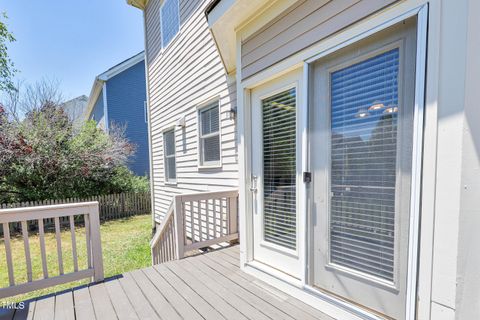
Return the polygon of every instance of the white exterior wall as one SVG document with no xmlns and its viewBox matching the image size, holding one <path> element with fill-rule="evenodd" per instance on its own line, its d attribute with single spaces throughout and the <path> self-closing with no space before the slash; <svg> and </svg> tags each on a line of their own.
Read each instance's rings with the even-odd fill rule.
<svg viewBox="0 0 480 320">
<path fill-rule="evenodd" d="M 238 187 L 237 148 L 236 144 L 235 121 L 230 119 L 229 110 L 236 105 L 236 87 L 234 79 L 226 75 L 219 55 L 208 27 L 204 12 L 208 0 L 180 0 L 180 31 L 164 51 L 162 51 L 160 36 L 160 10 L 161 0 L 151 0 L 145 10 L 147 66 L 149 86 L 149 101 L 151 125 L 151 133 L 153 194 L 155 219 L 158 223 L 166 213 L 174 194 L 221 190 Z M 197 111 L 197 107 L 203 103 L 216 97 L 220 98 L 221 126 L 221 158 L 222 164 L 221 168 L 199 169 Z M 176 147 L 177 181 L 175 185 L 166 184 L 164 178 L 163 131 L 175 126 L 176 121 L 185 114 L 186 126 L 182 128 L 176 127 Z"/>
</svg>

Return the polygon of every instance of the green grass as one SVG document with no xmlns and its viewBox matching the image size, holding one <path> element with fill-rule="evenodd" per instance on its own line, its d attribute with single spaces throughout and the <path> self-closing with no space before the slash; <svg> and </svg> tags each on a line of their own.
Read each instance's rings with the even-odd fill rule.
<svg viewBox="0 0 480 320">
<path fill-rule="evenodd" d="M 105 278 L 117 275 L 132 270 L 146 267 L 151 265 L 151 260 L 149 242 L 151 234 L 151 215 L 142 215 L 124 219 L 106 222 L 101 225 L 101 235 Z M 23 283 L 27 281 L 24 245 L 22 236 L 14 236 L 11 241 L 16 283 Z M 17 302 L 60 291 L 88 283 L 89 279 L 78 281 L 0 300 L 0 305 L 4 302 Z M 33 234 L 29 237 L 32 262 L 33 280 L 43 278 L 43 274 L 38 234 Z M 58 275 L 57 247 L 54 233 L 48 232 L 45 236 L 49 276 Z M 64 265 L 64 273 L 73 272 L 73 266 L 71 234 L 69 229 L 62 231 L 62 253 Z M 76 227 L 75 232 L 76 238 L 79 269 L 85 269 L 87 265 L 85 231 L 84 227 Z M 2 239 L 0 245 L 0 288 L 8 287 L 8 275 L 5 256 L 5 247 Z"/>
</svg>

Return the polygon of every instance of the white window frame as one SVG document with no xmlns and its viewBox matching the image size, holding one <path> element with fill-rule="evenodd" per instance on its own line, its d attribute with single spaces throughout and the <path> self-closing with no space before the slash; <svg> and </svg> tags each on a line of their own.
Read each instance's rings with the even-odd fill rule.
<svg viewBox="0 0 480 320">
<path fill-rule="evenodd" d="M 175 131 L 175 127 L 169 127 L 162 132 L 163 145 L 163 149 L 164 171 L 164 183 L 167 185 L 176 185 L 177 183 L 177 173 L 176 152 L 176 146 Z M 173 132 L 174 136 L 174 151 L 173 155 L 168 155 L 167 157 L 166 150 L 166 145 L 165 134 L 172 132 Z M 175 179 L 169 179 L 167 173 L 167 159 L 172 158 L 172 156 L 175 160 Z"/>
<path fill-rule="evenodd" d="M 198 169 L 219 168 L 222 166 L 222 144 L 221 123 L 222 121 L 221 116 L 221 112 L 220 101 L 219 97 L 215 97 L 203 103 L 197 107 L 197 124 L 198 146 Z M 208 134 L 202 137 L 202 132 L 201 113 L 207 110 L 217 107 L 218 108 L 219 124 L 218 132 Z M 204 139 L 216 136 L 218 135 L 219 139 L 219 161 L 209 161 L 205 162 L 203 152 L 203 143 Z"/>
<path fill-rule="evenodd" d="M 160 31 L 161 51 L 162 53 L 173 44 L 178 37 L 180 33 L 181 26 L 180 17 L 180 0 L 175 0 L 177 1 L 178 27 L 178 31 L 170 41 L 170 42 L 165 45 L 163 39 L 162 15 L 162 10 L 164 6 L 167 1 L 174 1 L 172 0 L 164 0 L 159 9 L 160 25 Z"/>
</svg>

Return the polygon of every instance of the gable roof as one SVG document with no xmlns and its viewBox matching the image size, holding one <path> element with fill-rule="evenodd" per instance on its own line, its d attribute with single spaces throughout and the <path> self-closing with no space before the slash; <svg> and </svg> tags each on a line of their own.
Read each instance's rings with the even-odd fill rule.
<svg viewBox="0 0 480 320">
<path fill-rule="evenodd" d="M 127 59 L 121 62 L 110 68 L 104 72 L 95 77 L 89 97 L 85 111 L 84 119 L 88 119 L 92 112 L 95 104 L 98 99 L 104 83 L 113 77 L 121 73 L 135 65 L 145 59 L 145 52 L 143 51 L 134 56 Z"/>
</svg>

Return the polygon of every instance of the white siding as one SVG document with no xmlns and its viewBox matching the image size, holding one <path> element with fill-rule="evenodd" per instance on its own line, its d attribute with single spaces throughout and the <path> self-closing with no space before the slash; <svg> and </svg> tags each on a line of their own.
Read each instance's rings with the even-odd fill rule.
<svg viewBox="0 0 480 320">
<path fill-rule="evenodd" d="M 236 83 L 227 77 L 205 18 L 204 9 L 208 2 L 204 0 L 180 0 L 180 32 L 163 53 L 161 49 L 160 32 L 160 0 L 151 0 L 146 9 L 148 74 L 150 83 L 149 93 L 151 117 L 154 197 L 155 220 L 160 221 L 165 214 L 174 194 L 218 190 L 238 187 L 238 176 L 235 122 L 229 119 L 229 110 L 236 105 Z M 198 169 L 198 140 L 197 107 L 204 102 L 218 96 L 220 103 L 222 168 Z M 169 185 L 164 183 L 163 137 L 162 133 L 166 128 L 171 128 L 183 114 L 187 122 L 185 128 L 175 128 L 176 141 L 177 185 Z"/>
<path fill-rule="evenodd" d="M 352 24 L 397 1 L 393 0 L 305 0 L 293 2 L 292 6 L 272 21 L 268 23 L 242 43 L 242 74 L 243 80 L 255 74 L 309 46 L 326 38 Z"/>
</svg>

